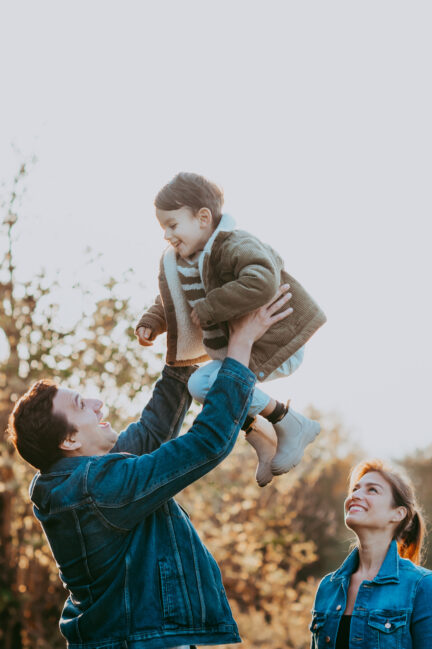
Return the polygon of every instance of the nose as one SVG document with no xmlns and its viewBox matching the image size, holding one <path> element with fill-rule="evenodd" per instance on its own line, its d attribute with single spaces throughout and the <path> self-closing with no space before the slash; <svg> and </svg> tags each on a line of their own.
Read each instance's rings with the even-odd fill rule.
<svg viewBox="0 0 432 649">
<path fill-rule="evenodd" d="M 101 400 L 97 399 L 90 399 L 90 406 L 95 412 L 99 412 L 102 408 L 103 407 L 103 403 Z"/>
<path fill-rule="evenodd" d="M 170 242 L 172 234 L 172 233 L 170 229 L 171 228 L 167 228 L 164 233 L 164 239 L 169 242 Z"/>
<path fill-rule="evenodd" d="M 351 503 L 359 501 L 362 499 L 362 494 L 360 493 L 360 489 L 356 489 L 356 491 L 349 495 L 347 499 L 346 500 L 346 506 L 349 507 Z"/>
</svg>

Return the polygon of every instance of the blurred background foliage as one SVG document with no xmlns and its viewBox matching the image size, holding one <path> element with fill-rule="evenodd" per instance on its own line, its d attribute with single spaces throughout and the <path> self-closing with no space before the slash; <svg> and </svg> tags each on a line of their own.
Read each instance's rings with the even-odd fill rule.
<svg viewBox="0 0 432 649">
<path fill-rule="evenodd" d="M 15 231 L 27 168 L 24 163 L 17 173 L 11 190 L 3 200 L 0 228 L 0 330 L 4 352 L 0 369 L 0 649 L 55 649 L 66 646 L 58 631 L 58 620 L 66 593 L 59 579 L 56 566 L 40 527 L 33 517 L 28 496 L 28 487 L 34 471 L 15 454 L 5 434 L 8 416 L 17 398 L 37 379 L 47 377 L 85 392 L 99 393 L 110 406 L 110 421 L 118 431 L 132 419 L 131 408 L 137 413 L 146 400 L 162 366 L 162 357 L 149 350 L 144 351 L 136 342 L 133 329 L 137 316 L 121 288 L 128 280 L 127 275 L 117 280 L 109 278 L 100 285 L 97 298 L 89 310 L 86 287 L 73 286 L 72 300 L 82 307 L 74 325 L 66 329 L 62 325 L 57 297 L 61 279 L 48 280 L 41 269 L 25 281 L 18 281 L 14 264 Z M 310 612 L 319 579 L 340 564 L 349 549 L 352 538 L 343 524 L 343 506 L 349 470 L 363 456 L 360 448 L 355 449 L 338 418 L 311 410 L 309 414 L 322 422 L 323 431 L 298 468 L 261 489 L 255 483 L 255 454 L 242 438 L 228 459 L 211 473 L 182 492 L 178 499 L 189 513 L 201 536 L 219 563 L 234 615 L 239 624 L 244 649 L 304 649 L 308 647 Z M 432 510 L 432 452 L 429 448 L 400 460 L 413 480 L 427 518 Z M 186 426 L 190 425 L 198 409 L 196 405 L 187 419 Z M 431 566 L 426 553 L 425 565 Z"/>
</svg>

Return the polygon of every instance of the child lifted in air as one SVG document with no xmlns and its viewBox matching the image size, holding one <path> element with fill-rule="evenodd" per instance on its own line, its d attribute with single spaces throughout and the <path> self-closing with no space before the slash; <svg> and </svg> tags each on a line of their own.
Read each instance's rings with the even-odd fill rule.
<svg viewBox="0 0 432 649">
<path fill-rule="evenodd" d="M 167 364 L 188 365 L 213 359 L 198 369 L 190 378 L 188 387 L 191 395 L 202 404 L 226 355 L 229 333 L 227 321 L 255 310 L 273 298 L 281 285 L 290 284 L 292 313 L 269 329 L 253 346 L 250 367 L 260 382 L 288 376 L 302 363 L 305 343 L 326 320 L 325 315 L 300 284 L 284 270 L 283 261 L 277 252 L 248 232 L 236 229 L 232 217 L 222 213 L 223 193 L 220 188 L 200 175 L 192 173 L 179 173 L 159 191 L 155 199 L 156 215 L 169 245 L 161 258 L 159 280 L 160 294 L 151 308 L 141 317 L 135 331 L 141 345 L 149 346 L 160 333 L 167 332 Z M 319 433 L 320 425 L 293 410 L 289 404 L 280 403 L 256 388 L 244 427 L 246 438 L 258 454 L 257 481 L 261 487 L 270 482 L 273 476 L 287 472 L 300 462 L 305 448 Z"/>
</svg>

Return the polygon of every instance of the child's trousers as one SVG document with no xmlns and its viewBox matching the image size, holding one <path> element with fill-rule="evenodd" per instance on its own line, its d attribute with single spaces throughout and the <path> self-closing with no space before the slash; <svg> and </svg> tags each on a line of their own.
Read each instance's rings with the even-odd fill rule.
<svg viewBox="0 0 432 649">
<path fill-rule="evenodd" d="M 190 393 L 194 399 L 201 403 L 203 403 L 209 390 L 213 385 L 223 361 L 218 360 L 214 360 L 204 365 L 194 372 L 189 378 L 188 387 Z M 264 381 L 270 381 L 275 379 L 289 376 L 299 367 L 303 360 L 304 354 L 304 345 L 285 362 L 268 376 Z M 270 401 L 270 397 L 259 388 L 255 388 L 251 405 L 247 415 L 254 417 L 262 411 L 267 406 Z"/>
</svg>

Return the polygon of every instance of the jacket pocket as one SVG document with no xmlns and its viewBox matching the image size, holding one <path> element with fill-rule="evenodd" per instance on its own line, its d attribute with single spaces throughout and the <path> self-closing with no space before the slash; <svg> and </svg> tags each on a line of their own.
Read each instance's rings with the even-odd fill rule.
<svg viewBox="0 0 432 649">
<path fill-rule="evenodd" d="M 402 641 L 403 636 L 407 628 L 407 613 L 403 611 L 392 611 L 378 610 L 376 611 L 371 611 L 369 615 L 368 622 L 369 635 L 371 642 L 370 646 L 376 647 L 382 649 L 399 649 L 403 646 Z"/>
<path fill-rule="evenodd" d="M 324 636 L 324 627 L 326 622 L 327 616 L 325 613 L 321 612 L 313 611 L 312 621 L 310 626 L 310 630 L 312 634 L 312 643 L 311 645 L 312 649 L 319 649 L 322 647 L 326 646 Z"/>
<path fill-rule="evenodd" d="M 160 591 L 162 614 L 165 627 L 176 627 L 185 625 L 187 618 L 184 603 L 184 599 L 177 573 L 170 568 L 169 563 L 165 560 L 158 560 L 159 575 Z"/>
</svg>

